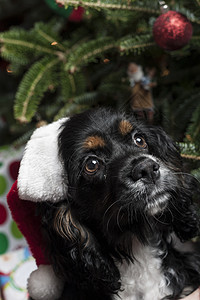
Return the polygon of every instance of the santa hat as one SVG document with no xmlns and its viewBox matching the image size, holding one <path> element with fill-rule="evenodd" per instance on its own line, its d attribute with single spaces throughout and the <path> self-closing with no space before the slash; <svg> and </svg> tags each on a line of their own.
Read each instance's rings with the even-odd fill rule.
<svg viewBox="0 0 200 300">
<path fill-rule="evenodd" d="M 63 164 L 59 157 L 58 148 L 58 138 L 62 125 L 68 120 L 64 118 L 53 123 L 36 129 L 26 146 L 25 151 L 20 166 L 18 178 L 12 187 L 7 197 L 9 206 L 13 217 L 27 241 L 38 266 L 38 269 L 31 274 L 28 280 L 28 291 L 31 297 L 35 300 L 52 300 L 57 299 L 61 296 L 64 284 L 62 280 L 56 276 L 45 255 L 45 246 L 42 238 L 40 217 L 35 213 L 36 203 L 45 201 L 56 202 L 63 200 L 66 196 L 67 192 L 67 178 L 63 168 Z"/>
</svg>

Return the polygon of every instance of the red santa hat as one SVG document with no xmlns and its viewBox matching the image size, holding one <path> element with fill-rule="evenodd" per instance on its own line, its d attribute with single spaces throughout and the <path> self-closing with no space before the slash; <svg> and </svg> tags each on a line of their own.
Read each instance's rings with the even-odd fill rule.
<svg viewBox="0 0 200 300">
<path fill-rule="evenodd" d="M 32 272 L 28 280 L 28 291 L 31 297 L 35 300 L 50 300 L 59 299 L 62 293 L 64 283 L 55 274 L 50 264 L 45 256 L 45 246 L 42 238 L 40 217 L 36 213 L 36 203 L 44 201 L 57 202 L 62 200 L 66 197 L 67 191 L 67 180 L 62 163 L 59 158 L 58 149 L 58 138 L 62 125 L 68 119 L 64 118 L 53 123 L 36 129 L 26 146 L 20 166 L 18 178 L 12 187 L 7 197 L 9 207 L 13 217 L 28 243 L 31 251 L 36 261 L 38 269 Z"/>
</svg>

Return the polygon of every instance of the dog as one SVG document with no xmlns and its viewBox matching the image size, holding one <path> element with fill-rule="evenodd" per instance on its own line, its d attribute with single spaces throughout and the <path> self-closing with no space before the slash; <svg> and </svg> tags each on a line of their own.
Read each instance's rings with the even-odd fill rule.
<svg viewBox="0 0 200 300">
<path fill-rule="evenodd" d="M 66 173 L 64 179 L 68 188 L 65 199 L 56 203 L 39 203 L 38 212 L 42 218 L 42 224 L 48 256 L 56 274 L 66 282 L 64 292 L 60 300 L 146 300 L 179 299 L 189 294 L 200 285 L 200 257 L 198 253 L 179 251 L 174 240 L 179 239 L 181 244 L 198 235 L 200 222 L 197 208 L 193 201 L 194 184 L 193 179 L 183 173 L 181 156 L 178 147 L 162 129 L 141 123 L 123 113 L 101 108 L 89 111 L 73 116 L 63 124 L 58 138 L 59 156 Z"/>
</svg>

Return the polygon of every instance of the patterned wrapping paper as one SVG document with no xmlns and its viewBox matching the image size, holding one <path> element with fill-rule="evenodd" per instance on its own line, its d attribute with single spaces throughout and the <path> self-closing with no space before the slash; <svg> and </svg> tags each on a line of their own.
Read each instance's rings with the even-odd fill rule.
<svg viewBox="0 0 200 300">
<path fill-rule="evenodd" d="M 0 256 L 0 285 L 1 295 L 0 300 L 28 300 L 28 295 L 26 287 L 27 285 L 27 280 L 31 272 L 37 268 L 34 260 L 30 253 L 28 247 L 26 247 Z"/>
<path fill-rule="evenodd" d="M 16 149 L 12 147 L 5 147 L 0 149 L 0 255 L 1 255 L 9 251 L 11 251 L 27 245 L 25 240 L 20 232 L 17 227 L 16 223 L 13 221 L 9 210 L 7 204 L 6 196 L 17 177 L 20 162 L 23 152 L 24 148 Z"/>
<path fill-rule="evenodd" d="M 27 283 L 27 279 L 32 271 L 36 269 L 35 261 L 31 255 L 25 239 L 22 235 L 12 218 L 8 207 L 6 198 L 9 191 L 15 180 L 17 179 L 20 162 L 24 151 L 24 147 L 17 149 L 9 147 L 0 148 L 0 300 L 28 300 L 28 295 L 26 287 Z"/>
</svg>

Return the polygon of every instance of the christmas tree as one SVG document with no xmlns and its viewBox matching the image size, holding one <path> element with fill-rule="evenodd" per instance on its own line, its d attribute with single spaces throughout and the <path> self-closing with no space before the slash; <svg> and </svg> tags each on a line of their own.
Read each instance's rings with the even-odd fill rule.
<svg viewBox="0 0 200 300">
<path fill-rule="evenodd" d="M 144 69 L 155 68 L 157 85 L 153 90 L 155 108 L 154 123 L 163 127 L 180 145 L 183 157 L 187 158 L 196 176 L 200 177 L 199 161 L 200 157 L 200 77 L 199 73 L 200 65 L 199 57 L 200 41 L 200 0 L 189 1 L 183 0 L 156 1 L 118 0 L 70 0 L 48 0 L 41 5 L 39 1 L 35 2 L 34 10 L 46 6 L 47 12 L 39 17 L 33 17 L 31 26 L 22 22 L 11 28 L 0 33 L 1 57 L 7 64 L 6 85 L 11 85 L 11 91 L 2 91 L 0 122 L 1 134 L 10 138 L 1 144 L 15 141 L 15 145 L 26 141 L 36 126 L 56 120 L 61 117 L 81 112 L 89 108 L 99 106 L 107 106 L 126 110 L 130 110 L 130 85 L 127 75 L 127 68 L 130 62 L 138 62 Z M 165 30 L 170 30 L 167 23 L 159 19 L 164 13 L 169 13 L 167 22 L 173 23 L 173 15 L 185 17 L 187 30 L 183 27 L 185 21 L 173 28 L 169 37 Z M 31 3 L 23 1 L 30 8 L 23 11 L 23 16 L 29 16 L 33 11 Z M 79 5 L 84 9 L 84 15 L 79 15 L 77 19 L 71 15 L 80 11 Z M 185 35 L 179 40 L 179 30 Z M 158 32 L 163 25 L 165 31 Z M 2 125 L 5 119 L 8 125 Z M 15 13 L 20 15 L 21 11 Z M 14 119 L 12 112 L 14 109 Z"/>
</svg>

